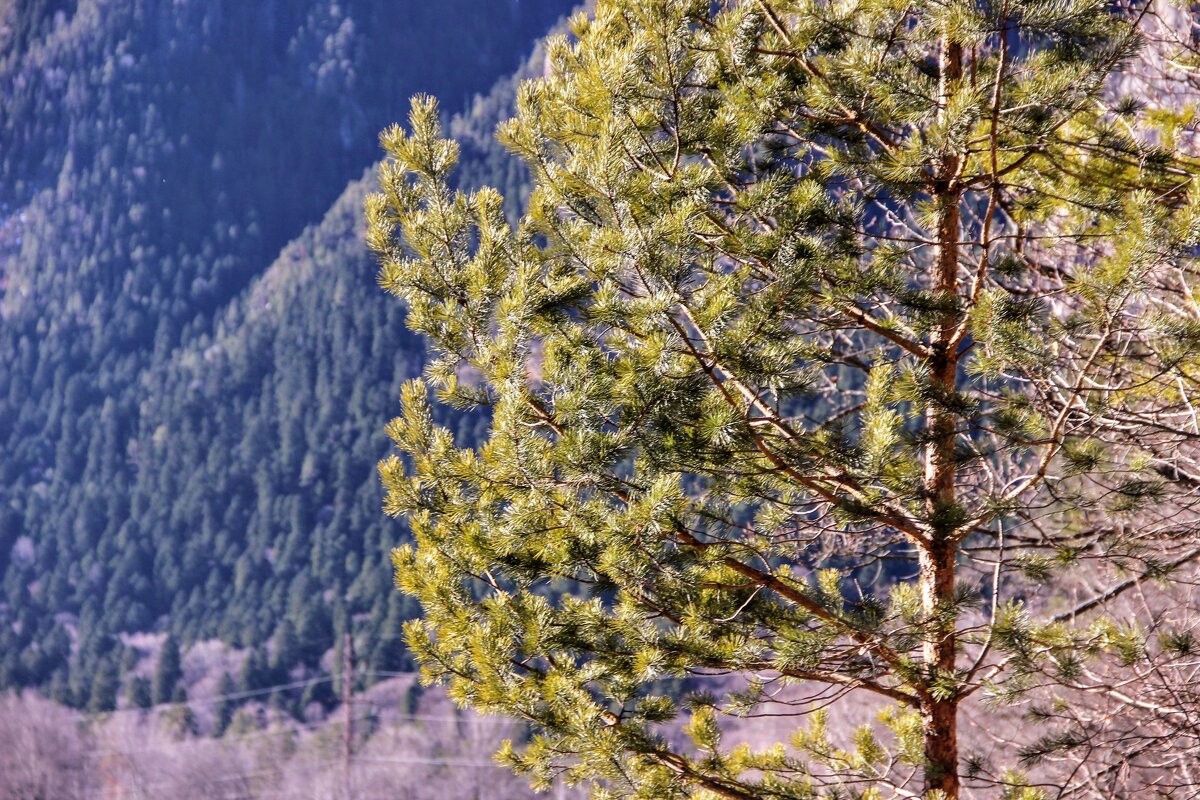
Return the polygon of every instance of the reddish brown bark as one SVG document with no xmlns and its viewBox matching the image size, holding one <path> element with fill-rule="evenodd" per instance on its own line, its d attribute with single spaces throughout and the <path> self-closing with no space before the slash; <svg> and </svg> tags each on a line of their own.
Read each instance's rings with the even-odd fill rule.
<svg viewBox="0 0 1200 800">
<path fill-rule="evenodd" d="M 958 544 L 957 531 L 947 514 L 956 504 L 956 414 L 939 401 L 950 396 L 955 388 L 958 360 L 953 337 L 959 321 L 955 309 L 947 308 L 935 329 L 931 340 L 930 377 L 936 390 L 926 418 L 928 439 L 925 461 L 926 512 L 929 523 L 928 545 L 922 546 L 919 556 L 921 597 L 927 626 L 923 644 L 923 660 L 928 681 L 953 677 L 956 664 L 956 624 L 952 614 Z M 960 222 L 959 154 L 946 152 L 934 167 L 933 193 L 939 206 L 936 255 L 932 269 L 932 288 L 937 295 L 948 301 L 958 296 Z M 939 698 L 927 690 L 921 702 L 926 766 L 925 791 L 940 790 L 948 800 L 959 798 L 957 714 L 959 698 L 953 693 Z M 947 39 L 942 45 L 939 90 L 939 115 L 943 114 L 962 74 L 962 47 Z"/>
</svg>

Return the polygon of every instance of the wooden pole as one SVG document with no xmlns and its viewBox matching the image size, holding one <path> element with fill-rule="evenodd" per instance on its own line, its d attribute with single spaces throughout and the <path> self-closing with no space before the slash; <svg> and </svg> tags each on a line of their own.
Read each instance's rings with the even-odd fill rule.
<svg viewBox="0 0 1200 800">
<path fill-rule="evenodd" d="M 353 694 L 354 680 L 353 647 L 351 634 L 348 630 L 344 635 L 343 642 L 342 687 L 342 700 L 345 717 L 343 743 L 343 796 L 345 800 L 353 800 L 351 776 L 351 764 L 353 744 Z"/>
</svg>

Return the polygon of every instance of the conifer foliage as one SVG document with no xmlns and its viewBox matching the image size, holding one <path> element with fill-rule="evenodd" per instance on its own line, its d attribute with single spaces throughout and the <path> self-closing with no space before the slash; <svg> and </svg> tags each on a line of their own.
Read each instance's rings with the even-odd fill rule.
<svg viewBox="0 0 1200 800">
<path fill-rule="evenodd" d="M 536 180 L 527 215 L 511 230 L 496 191 L 451 192 L 457 145 L 442 137 L 433 100 L 415 99 L 408 126 L 383 133 L 382 192 L 367 199 L 368 242 L 381 258 L 380 284 L 407 303 L 409 323 L 436 351 L 425 379 L 405 385 L 402 414 L 388 429 L 401 453 L 380 463 L 388 512 L 408 519 L 415 542 L 394 552 L 398 586 L 421 601 L 425 616 L 406 628 L 416 658 L 461 704 L 531 720 L 536 736 L 502 756 L 536 782 L 597 780 L 601 797 L 730 798 L 1040 796 L 1024 773 L 1087 736 L 1054 720 L 989 760 L 965 750 L 959 720 L 966 705 L 1085 692 L 1088 664 L 1134 664 L 1144 643 L 1131 625 L 1103 617 L 1104 605 L 1149 577 L 1168 578 L 1199 555 L 1186 459 L 1196 435 L 1189 397 L 1200 347 L 1200 314 L 1190 287 L 1200 214 L 1192 183 L 1196 163 L 1172 150 L 1181 122 L 1111 95 L 1108 81 L 1139 48 L 1139 11 L 1092 0 L 969 0 L 965 2 L 604 0 L 549 46 L 547 76 L 522 86 L 516 118 L 499 127 L 500 140 L 527 162 Z M 735 715 L 804 716 L 791 740 L 761 751 L 722 742 Z M 489 407 L 492 427 L 482 445 L 464 448 L 431 418 L 431 396 L 460 408 Z M 1070 607 L 1038 588 L 1059 570 L 1083 564 L 1112 579 L 1111 590 Z M 849 696 L 874 696 L 880 715 L 839 739 L 822 709 Z"/>
</svg>

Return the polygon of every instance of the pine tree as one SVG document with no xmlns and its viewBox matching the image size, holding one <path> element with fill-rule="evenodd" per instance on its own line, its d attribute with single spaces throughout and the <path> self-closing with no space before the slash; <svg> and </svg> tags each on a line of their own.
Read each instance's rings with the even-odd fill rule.
<svg viewBox="0 0 1200 800">
<path fill-rule="evenodd" d="M 285 618 L 276 629 L 270 663 L 270 667 L 273 673 L 273 680 L 284 681 L 290 669 L 301 660 L 302 652 L 295 628 L 290 618 Z"/>
<path fill-rule="evenodd" d="M 957 799 L 971 786 L 1015 797 L 1041 796 L 1021 771 L 1085 742 L 1055 727 L 987 760 L 963 751 L 959 720 L 966 703 L 1062 698 L 1091 688 L 1081 677 L 1091 662 L 1134 664 L 1144 643 L 1129 622 L 1104 618 L 1104 604 L 1151 578 L 1168 578 L 1200 556 L 1188 478 L 1172 459 L 1198 439 L 1189 397 L 1200 348 L 1200 312 L 1191 289 L 1200 213 L 1192 183 L 1197 163 L 1170 149 L 1183 125 L 1106 88 L 1139 46 L 1138 18 L 1092 0 L 974 2 L 602 0 L 548 46 L 547 77 L 522 86 L 517 115 L 497 132 L 536 178 L 527 214 L 510 230 L 498 192 L 450 190 L 457 145 L 442 138 L 434 101 L 415 99 L 408 126 L 383 133 L 382 192 L 367 200 L 368 242 L 381 258 L 380 284 L 407 303 L 410 327 L 428 337 L 436 354 L 424 378 L 403 387 L 403 415 L 388 428 L 401 453 L 380 463 L 388 513 L 407 518 L 415 544 L 394 551 L 398 583 L 425 611 L 405 632 L 428 680 L 446 683 L 459 704 L 529 719 L 538 735 L 503 758 L 545 788 L 555 779 L 603 781 L 601 796 L 771 798 L 918 796 Z M 809 716 L 788 742 L 761 751 L 722 743 L 731 716 Z M 432 419 L 430 390 L 445 404 L 491 410 L 486 442 L 466 449 Z M 851 694 L 875 696 L 880 716 L 840 738 L 823 709 Z M 1111 588 L 1067 605 L 1048 579 L 1085 564 Z M 680 716 L 690 747 L 663 735 Z M 661 690 L 669 677 L 688 678 L 686 695 Z"/>
<path fill-rule="evenodd" d="M 182 674 L 181 655 L 178 643 L 174 636 L 168 635 L 165 640 L 158 659 L 153 679 L 153 688 L 152 695 L 153 703 L 157 705 L 175 701 L 177 691 Z"/>
<path fill-rule="evenodd" d="M 236 688 L 240 692 L 253 692 L 266 687 L 271 684 L 272 676 L 268 658 L 262 648 L 252 648 L 247 655 L 240 671 Z"/>
<path fill-rule="evenodd" d="M 223 672 L 217 687 L 216 692 L 219 699 L 216 705 L 213 731 L 213 735 L 218 737 L 223 736 L 232 723 L 237 707 L 236 699 L 231 697 L 235 692 L 237 688 L 233 678 L 228 672 Z"/>
<path fill-rule="evenodd" d="M 117 666 L 112 660 L 105 658 L 99 665 L 94 675 L 87 705 L 87 710 L 94 713 L 110 712 L 116 709 L 118 692 L 120 688 L 120 683 Z"/>
<path fill-rule="evenodd" d="M 153 704 L 153 695 L 150 680 L 143 676 L 136 675 L 131 677 L 127 685 L 127 700 L 129 707 L 139 709 L 149 709 Z"/>
</svg>

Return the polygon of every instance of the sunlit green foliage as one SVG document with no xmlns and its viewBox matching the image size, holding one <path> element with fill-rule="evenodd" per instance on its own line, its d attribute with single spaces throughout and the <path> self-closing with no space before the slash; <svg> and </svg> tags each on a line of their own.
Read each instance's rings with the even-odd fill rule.
<svg viewBox="0 0 1200 800">
<path fill-rule="evenodd" d="M 1155 141 L 1136 112 L 1125 127 L 1106 109 L 1105 81 L 1139 46 L 1133 24 L 1107 5 L 1088 0 L 945 3 L 803 0 L 724 2 L 603 0 L 548 46 L 548 76 L 520 88 L 517 117 L 499 127 L 498 138 L 529 165 L 536 181 L 526 216 L 510 227 L 497 191 L 456 192 L 449 186 L 458 146 L 442 136 L 434 101 L 416 98 L 407 125 L 383 132 L 382 192 L 367 199 L 368 242 L 380 257 L 382 287 L 405 301 L 410 328 L 428 337 L 436 358 L 402 393 L 403 413 L 388 429 L 400 453 L 380 463 L 388 513 L 406 518 L 416 541 L 394 551 L 398 585 L 425 609 L 406 634 L 426 673 L 466 706 L 531 719 L 539 735 L 502 758 L 544 787 L 556 776 L 600 781 L 600 798 L 890 796 L 894 788 L 956 798 L 963 773 L 1012 797 L 1038 796 L 1017 773 L 963 769 L 954 725 L 959 704 L 979 690 L 1016 697 L 1049 674 L 1069 683 L 1080 659 L 1108 652 L 1136 661 L 1135 632 L 1032 619 L 995 570 L 1043 579 L 1081 550 L 1100 556 L 1120 537 L 1111 524 L 1172 495 L 1154 466 L 1177 432 L 1141 423 L 1189 402 L 1173 386 L 1182 365 L 1196 365 L 1197 341 L 1145 320 L 1179 318 L 1158 292 L 1191 257 L 1200 226 L 1189 163 Z M 874 693 L 885 711 L 846 741 L 835 741 L 818 712 L 787 742 L 762 752 L 723 743 L 724 715 L 804 712 L 853 690 Z M 476 447 L 434 423 L 431 394 L 443 403 L 491 411 L 489 437 Z M 1130 563 L 1149 564 L 1148 548 L 1181 544 L 1168 533 L 1154 541 L 1126 541 Z M 663 722 L 680 721 L 691 745 L 667 738 Z M 703 691 L 732 684 L 740 693 L 726 704 Z M 662 678 L 688 681 L 684 697 L 661 690 Z M 1035 766 L 1034 750 L 1012 754 L 1012 766 Z"/>
</svg>

